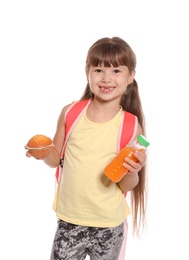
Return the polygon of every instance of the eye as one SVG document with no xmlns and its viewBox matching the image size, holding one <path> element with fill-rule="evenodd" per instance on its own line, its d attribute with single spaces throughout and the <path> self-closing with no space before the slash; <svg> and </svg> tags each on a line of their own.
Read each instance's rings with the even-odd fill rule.
<svg viewBox="0 0 189 260">
<path fill-rule="evenodd" d="M 115 69 L 114 72 L 116 74 L 120 72 L 120 70 L 119 69 Z"/>
<path fill-rule="evenodd" d="M 100 69 L 95 69 L 95 72 L 99 73 L 103 71 Z"/>
</svg>

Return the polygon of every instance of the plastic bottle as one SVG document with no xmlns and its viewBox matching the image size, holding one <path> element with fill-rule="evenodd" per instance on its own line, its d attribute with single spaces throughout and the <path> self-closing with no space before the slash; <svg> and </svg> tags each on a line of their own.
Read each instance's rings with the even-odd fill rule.
<svg viewBox="0 0 189 260">
<path fill-rule="evenodd" d="M 133 142 L 129 143 L 126 147 L 122 148 L 116 157 L 105 167 L 104 172 L 107 177 L 114 182 L 119 182 L 128 171 L 123 165 L 123 164 L 125 161 L 125 157 L 129 157 L 131 159 L 136 162 L 138 162 L 138 159 L 134 156 L 134 152 L 138 149 L 142 151 L 146 149 L 146 147 L 150 144 L 143 135 L 139 134 L 137 137 Z"/>
</svg>

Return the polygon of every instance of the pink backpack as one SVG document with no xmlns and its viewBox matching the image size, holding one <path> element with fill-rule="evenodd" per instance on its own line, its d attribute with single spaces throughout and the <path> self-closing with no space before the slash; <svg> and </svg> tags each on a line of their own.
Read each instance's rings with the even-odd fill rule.
<svg viewBox="0 0 189 260">
<path fill-rule="evenodd" d="M 84 111 L 84 109 L 91 101 L 91 99 L 85 99 L 87 100 L 78 101 L 72 104 L 68 110 L 67 111 L 65 117 L 66 127 L 65 134 L 65 138 L 61 154 L 61 162 L 59 166 L 58 166 L 56 170 L 56 174 L 55 174 L 57 182 L 59 182 L 61 173 L 62 172 L 64 153 L 66 144 L 73 129 L 79 120 L 82 115 Z M 122 122 L 118 139 L 118 145 L 117 149 L 118 151 L 124 147 L 125 145 L 131 141 L 134 135 L 137 117 L 129 112 L 123 111 L 123 115 Z"/>
</svg>

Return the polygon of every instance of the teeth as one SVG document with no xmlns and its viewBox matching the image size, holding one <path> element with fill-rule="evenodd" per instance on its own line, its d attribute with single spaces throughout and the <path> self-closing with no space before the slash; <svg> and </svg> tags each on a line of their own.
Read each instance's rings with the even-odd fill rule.
<svg viewBox="0 0 189 260">
<path fill-rule="evenodd" d="M 108 87 L 110 88 L 105 87 L 101 87 L 102 90 L 112 90 L 114 88 L 112 87 Z"/>
</svg>

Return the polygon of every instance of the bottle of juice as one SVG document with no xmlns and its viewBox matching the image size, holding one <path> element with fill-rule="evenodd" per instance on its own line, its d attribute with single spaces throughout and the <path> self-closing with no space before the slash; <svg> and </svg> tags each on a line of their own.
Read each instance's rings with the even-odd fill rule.
<svg viewBox="0 0 189 260">
<path fill-rule="evenodd" d="M 134 155 L 135 150 L 138 149 L 142 151 L 146 149 L 146 147 L 150 144 L 143 135 L 139 134 L 137 137 L 134 141 L 128 144 L 127 146 L 120 150 L 120 151 L 116 157 L 105 167 L 104 172 L 107 177 L 114 182 L 119 182 L 128 171 L 123 165 L 123 164 L 125 161 L 125 157 L 129 157 L 131 159 L 136 162 L 138 162 L 138 160 Z"/>
</svg>

